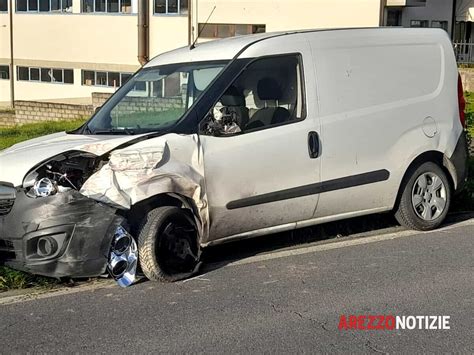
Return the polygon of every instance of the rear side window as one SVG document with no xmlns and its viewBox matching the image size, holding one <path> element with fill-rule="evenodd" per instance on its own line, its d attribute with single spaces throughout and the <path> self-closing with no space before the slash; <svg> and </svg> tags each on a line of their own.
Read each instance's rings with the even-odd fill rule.
<svg viewBox="0 0 474 355">
<path fill-rule="evenodd" d="M 303 88 L 303 82 L 300 56 L 296 54 L 263 58 L 254 61 L 238 76 L 218 101 L 209 114 L 205 124 L 205 133 L 213 135 L 221 135 L 240 134 L 273 127 L 303 119 L 305 115 Z"/>
</svg>

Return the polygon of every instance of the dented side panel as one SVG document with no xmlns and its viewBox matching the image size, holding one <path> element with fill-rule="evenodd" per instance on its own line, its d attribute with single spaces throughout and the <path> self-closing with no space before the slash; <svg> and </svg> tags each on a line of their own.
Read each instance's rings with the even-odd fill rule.
<svg viewBox="0 0 474 355">
<path fill-rule="evenodd" d="M 198 212 L 201 239 L 207 238 L 208 230 L 208 213 L 206 192 L 204 188 L 204 179 L 202 149 L 198 135 L 185 135 L 169 134 L 160 137 L 146 140 L 126 148 L 112 151 L 109 162 L 87 180 L 80 190 L 81 194 L 94 200 L 109 204 L 119 209 L 129 209 L 139 202 L 159 194 L 168 193 L 178 194 L 193 201 Z"/>
</svg>

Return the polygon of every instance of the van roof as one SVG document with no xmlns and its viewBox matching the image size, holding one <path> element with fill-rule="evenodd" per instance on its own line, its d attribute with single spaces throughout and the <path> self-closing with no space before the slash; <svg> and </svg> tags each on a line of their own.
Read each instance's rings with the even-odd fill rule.
<svg viewBox="0 0 474 355">
<path fill-rule="evenodd" d="M 366 35 L 382 35 L 397 32 L 401 35 L 419 35 L 439 33 L 446 36 L 445 31 L 440 29 L 426 28 L 410 28 L 388 27 L 369 27 L 365 28 L 342 28 L 320 29 L 300 30 L 290 31 L 272 32 L 239 36 L 210 41 L 198 44 L 192 49 L 188 46 L 183 47 L 158 55 L 148 62 L 144 67 L 152 67 L 162 65 L 177 63 L 185 63 L 203 61 L 231 60 L 247 48 L 253 44 L 271 38 L 282 36 L 290 36 L 314 33 L 341 31 L 349 31 L 353 34 L 359 34 L 363 31 Z"/>
</svg>

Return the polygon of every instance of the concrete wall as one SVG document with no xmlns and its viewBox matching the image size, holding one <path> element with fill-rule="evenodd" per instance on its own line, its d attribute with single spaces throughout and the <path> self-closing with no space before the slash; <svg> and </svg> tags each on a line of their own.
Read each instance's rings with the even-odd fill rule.
<svg viewBox="0 0 474 355">
<path fill-rule="evenodd" d="M 93 109 L 92 105 L 80 105 L 64 104 L 43 102 L 25 101 L 15 101 L 15 116 L 12 121 L 8 122 L 11 125 L 16 125 L 28 123 L 35 123 L 49 121 L 71 120 L 89 117 L 93 113 Z"/>
<path fill-rule="evenodd" d="M 463 85 L 463 87 L 464 91 L 468 91 L 473 92 L 474 90 L 474 68 L 460 68 L 459 71 Z"/>
<path fill-rule="evenodd" d="M 27 101 L 15 101 L 15 112 L 5 111 L 0 111 L 0 127 L 50 121 L 70 120 L 90 117 L 94 112 L 96 108 L 102 106 L 109 98 L 112 94 L 96 92 L 92 94 L 91 105 L 75 104 L 69 104 L 49 102 Z M 170 109 L 183 107 L 182 97 L 174 97 L 170 98 L 134 98 L 130 101 L 130 105 L 122 105 L 115 110 L 115 113 L 125 114 L 137 112 L 145 112 L 149 111 L 153 112 L 164 111 Z"/>
<path fill-rule="evenodd" d="M 94 92 L 93 94 L 92 92 L 92 105 L 94 109 L 94 110 L 99 107 L 101 106 L 110 98 L 111 94 L 107 93 Z"/>
<path fill-rule="evenodd" d="M 5 127 L 7 127 L 15 125 L 15 113 L 12 112 L 0 111 L 0 128 Z"/>
</svg>

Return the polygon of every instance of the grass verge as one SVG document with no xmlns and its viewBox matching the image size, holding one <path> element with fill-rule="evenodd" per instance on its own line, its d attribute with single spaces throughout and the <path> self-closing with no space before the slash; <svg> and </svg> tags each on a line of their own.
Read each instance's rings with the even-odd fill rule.
<svg viewBox="0 0 474 355">
<path fill-rule="evenodd" d="M 85 119 L 69 121 L 50 122 L 38 123 L 0 129 L 0 150 L 8 147 L 14 144 L 33 138 L 53 133 L 58 132 L 71 130 L 77 128 L 83 124 Z M 29 274 L 11 269 L 7 267 L 0 266 L 0 291 L 5 291 L 15 289 L 20 289 L 32 287 L 38 287 L 47 288 L 52 287 L 58 284 L 59 280 Z"/>
<path fill-rule="evenodd" d="M 0 291 L 6 291 L 14 289 L 21 289 L 33 287 L 49 288 L 53 287 L 59 283 L 59 281 L 55 279 L 28 274 L 23 272 L 11 269 L 7 267 L 2 266 L 0 269 Z"/>
<path fill-rule="evenodd" d="M 456 198 L 453 202 L 452 211 L 474 211 L 474 155 L 471 155 L 468 162 L 468 180 L 464 188 Z M 465 92 L 466 106 L 466 118 L 468 138 L 469 143 L 470 147 L 473 147 L 472 141 L 474 138 L 474 92 Z"/>
<path fill-rule="evenodd" d="M 85 121 L 85 119 L 79 119 L 77 120 L 69 121 L 47 122 L 28 124 L 13 127 L 3 128 L 0 129 L 0 150 L 22 141 L 57 132 L 73 130 L 82 125 Z"/>
</svg>

